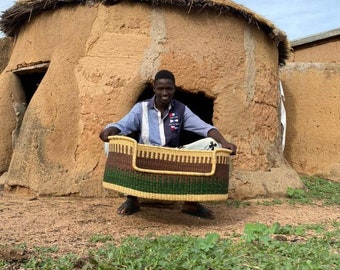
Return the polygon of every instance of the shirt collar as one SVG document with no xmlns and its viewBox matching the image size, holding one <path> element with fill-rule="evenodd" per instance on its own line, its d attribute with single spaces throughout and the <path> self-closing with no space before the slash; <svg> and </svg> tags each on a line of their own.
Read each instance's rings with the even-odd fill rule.
<svg viewBox="0 0 340 270">
<path fill-rule="evenodd" d="M 157 108 L 155 106 L 155 94 L 149 101 L 148 107 L 151 109 L 153 108 Z M 173 99 L 172 99 L 169 104 L 168 109 L 169 112 L 170 110 L 174 105 L 174 103 Z"/>
</svg>

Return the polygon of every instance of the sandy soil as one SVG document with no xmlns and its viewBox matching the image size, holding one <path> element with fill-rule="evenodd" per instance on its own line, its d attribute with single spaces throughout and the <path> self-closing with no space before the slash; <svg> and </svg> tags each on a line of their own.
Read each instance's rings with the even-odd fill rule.
<svg viewBox="0 0 340 270">
<path fill-rule="evenodd" d="M 144 203 L 141 211 L 131 216 L 122 217 L 116 214 L 117 207 L 123 202 L 125 198 L 40 198 L 17 195 L 0 190 L 0 257 L 6 258 L 4 247 L 13 247 L 21 243 L 26 243 L 28 249 L 35 246 L 42 247 L 59 247 L 58 253 L 63 254 L 70 252 L 86 256 L 88 250 L 101 244 L 91 243 L 90 238 L 95 235 L 112 235 L 117 241 L 127 235 L 133 235 L 144 236 L 150 233 L 157 235 L 179 234 L 204 235 L 209 232 L 216 232 L 225 237 L 235 233 L 242 233 L 246 223 L 260 222 L 270 225 L 278 221 L 281 225 L 316 224 L 329 224 L 333 221 L 340 221 L 340 206 L 331 206 L 327 207 L 315 205 L 290 205 L 286 203 L 268 206 L 258 204 L 254 201 L 250 201 L 250 206 L 236 208 L 222 203 L 214 203 L 206 204 L 216 213 L 216 220 L 207 220 L 180 213 L 180 203 L 157 204 Z"/>
</svg>

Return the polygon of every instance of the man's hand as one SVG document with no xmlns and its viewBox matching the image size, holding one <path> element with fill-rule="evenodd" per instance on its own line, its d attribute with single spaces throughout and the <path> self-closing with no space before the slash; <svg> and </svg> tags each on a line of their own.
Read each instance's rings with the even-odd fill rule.
<svg viewBox="0 0 340 270">
<path fill-rule="evenodd" d="M 222 148 L 228 149 L 232 151 L 231 154 L 232 155 L 236 155 L 237 149 L 236 145 L 233 144 L 226 141 L 223 143 L 222 144 Z"/>
<path fill-rule="evenodd" d="M 114 127 L 109 127 L 105 129 L 100 133 L 100 135 L 99 136 L 101 140 L 105 142 L 109 142 L 109 141 L 108 137 L 111 136 L 118 134 L 121 131 L 118 128 Z"/>
<path fill-rule="evenodd" d="M 231 155 L 236 155 L 237 149 L 236 145 L 233 144 L 226 141 L 221 133 L 216 129 L 212 129 L 208 132 L 208 136 L 214 139 L 221 144 L 222 148 L 224 148 L 228 149 L 232 151 Z"/>
</svg>

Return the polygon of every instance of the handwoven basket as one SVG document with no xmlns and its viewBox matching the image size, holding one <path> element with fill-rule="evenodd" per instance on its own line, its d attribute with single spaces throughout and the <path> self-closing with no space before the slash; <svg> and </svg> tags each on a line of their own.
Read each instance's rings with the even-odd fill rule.
<svg viewBox="0 0 340 270">
<path fill-rule="evenodd" d="M 129 195 L 150 199 L 178 201 L 218 201 L 227 200 L 228 196 L 229 173 L 230 169 L 230 151 L 226 149 L 216 148 L 212 151 L 190 150 L 146 145 L 137 143 L 134 139 L 123 136 L 109 136 L 109 153 L 106 164 L 103 184 L 104 188 L 114 190 Z"/>
</svg>

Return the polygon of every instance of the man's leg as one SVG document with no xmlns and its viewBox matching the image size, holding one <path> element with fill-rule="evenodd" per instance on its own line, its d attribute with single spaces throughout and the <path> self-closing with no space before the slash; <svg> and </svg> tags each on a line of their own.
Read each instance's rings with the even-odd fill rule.
<svg viewBox="0 0 340 270">
<path fill-rule="evenodd" d="M 196 216 L 203 218 L 214 219 L 215 217 L 213 212 L 209 209 L 205 207 L 201 204 L 197 202 L 193 202 L 185 201 L 182 206 L 182 212 L 188 214 Z M 213 150 L 216 148 L 220 148 L 221 144 L 217 142 L 213 139 L 208 137 L 183 146 L 182 148 L 192 150 Z"/>
<path fill-rule="evenodd" d="M 117 213 L 121 215 L 130 215 L 139 211 L 140 209 L 138 198 L 134 196 L 127 195 L 126 201 L 122 204 L 120 206 L 117 210 Z M 104 152 L 107 157 L 109 154 L 109 143 L 105 142 L 104 143 Z"/>
<path fill-rule="evenodd" d="M 185 201 L 182 206 L 182 210 L 181 208 L 182 213 L 188 214 L 199 217 L 209 219 L 214 219 L 215 217 L 214 212 L 209 209 L 201 204 L 197 202 L 193 202 Z"/>
<path fill-rule="evenodd" d="M 139 211 L 140 209 L 139 203 L 137 197 L 133 196 L 127 195 L 126 201 L 117 209 L 117 213 L 121 215 L 130 215 L 135 213 Z"/>
</svg>

